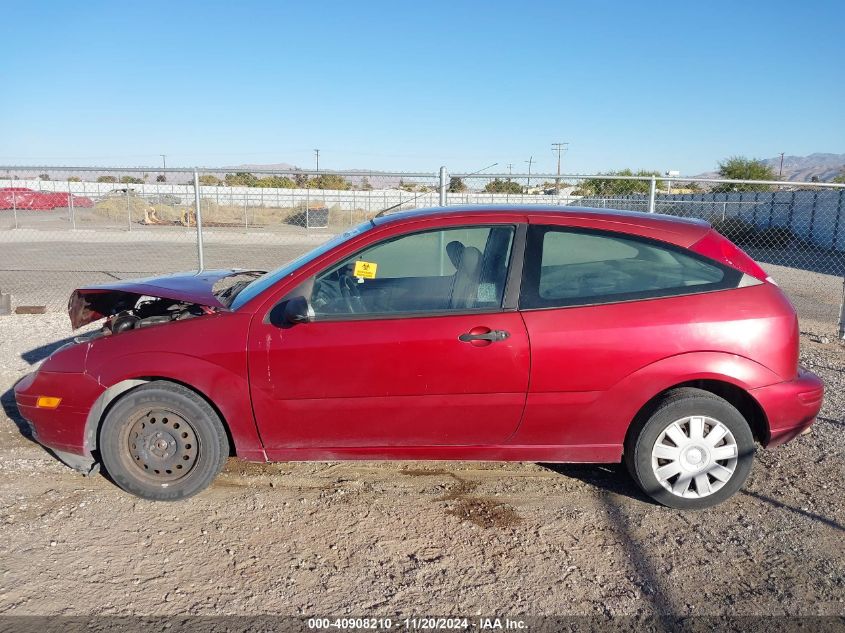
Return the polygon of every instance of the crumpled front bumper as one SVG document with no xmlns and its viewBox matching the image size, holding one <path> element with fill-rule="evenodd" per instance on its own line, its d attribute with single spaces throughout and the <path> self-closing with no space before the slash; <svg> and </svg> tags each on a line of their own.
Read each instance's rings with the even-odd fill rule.
<svg viewBox="0 0 845 633">
<path fill-rule="evenodd" d="M 751 390 L 750 393 L 762 407 L 767 417 L 769 430 L 767 440 L 763 443 L 767 447 L 774 447 L 785 443 L 799 435 L 813 424 L 821 409 L 824 392 L 824 385 L 820 377 L 801 367 L 795 379 Z"/>
</svg>

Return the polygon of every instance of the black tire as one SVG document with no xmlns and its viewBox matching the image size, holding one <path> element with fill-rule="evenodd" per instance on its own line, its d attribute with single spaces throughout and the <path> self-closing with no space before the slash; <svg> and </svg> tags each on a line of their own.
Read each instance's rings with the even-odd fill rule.
<svg viewBox="0 0 845 633">
<path fill-rule="evenodd" d="M 751 471 L 755 449 L 754 439 L 749 424 L 736 408 L 723 399 L 709 392 L 693 388 L 680 388 L 667 393 L 650 414 L 637 421 L 629 432 L 624 449 L 624 461 L 633 479 L 644 492 L 659 503 L 672 508 L 694 510 L 707 508 L 726 500 L 742 487 Z M 699 483 L 693 479 L 685 495 L 699 495 L 694 497 L 680 495 L 663 486 L 655 472 L 655 466 L 667 465 L 674 460 L 653 458 L 652 452 L 659 440 L 672 450 L 673 441 L 664 439 L 663 433 L 674 423 L 693 416 L 709 418 L 725 426 L 735 442 L 736 460 L 727 459 L 714 462 L 726 469 L 719 472 L 721 477 L 727 477 L 724 473 L 732 467 L 733 473 L 723 481 L 703 472 L 707 480 L 702 482 L 703 495 L 698 489 Z M 667 485 L 676 488 L 686 483 L 682 478 L 691 478 L 694 466 L 684 458 L 679 458 L 673 468 L 685 467 L 680 474 L 667 478 Z M 690 445 L 694 458 L 698 459 L 703 455 L 697 446 Z M 724 444 L 732 443 L 726 434 Z M 715 450 L 707 444 L 705 450 Z M 685 454 L 679 447 L 678 454 Z M 705 423 L 705 435 L 709 432 Z M 715 448 L 723 448 L 718 443 Z M 710 455 L 704 455 L 706 461 Z M 709 493 L 711 487 L 716 490 Z"/>
<path fill-rule="evenodd" d="M 124 490 L 142 498 L 157 501 L 176 501 L 192 496 L 207 487 L 222 469 L 229 454 L 229 442 L 221 420 L 214 410 L 203 398 L 184 386 L 164 381 L 154 381 L 128 391 L 111 407 L 100 428 L 99 449 L 102 463 L 111 479 Z"/>
</svg>

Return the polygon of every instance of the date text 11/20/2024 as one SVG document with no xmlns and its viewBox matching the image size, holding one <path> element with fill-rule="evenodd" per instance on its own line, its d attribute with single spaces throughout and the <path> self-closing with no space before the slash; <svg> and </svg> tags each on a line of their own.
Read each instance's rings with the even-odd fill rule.
<svg viewBox="0 0 845 633">
<path fill-rule="evenodd" d="M 394 620 L 390 618 L 309 618 L 307 622 L 308 628 L 314 630 L 385 630 L 396 629 L 419 630 L 523 630 L 527 629 L 527 623 L 523 620 L 504 617 L 479 617 L 475 618 L 457 617 L 414 617 Z"/>
</svg>

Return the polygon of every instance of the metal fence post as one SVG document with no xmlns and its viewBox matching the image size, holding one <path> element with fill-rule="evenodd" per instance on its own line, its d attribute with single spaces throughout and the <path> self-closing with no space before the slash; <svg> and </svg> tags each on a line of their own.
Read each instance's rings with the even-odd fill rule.
<svg viewBox="0 0 845 633">
<path fill-rule="evenodd" d="M 439 202 L 440 206 L 447 206 L 447 176 L 448 178 L 447 170 L 445 166 L 441 166 L 439 172 Z"/>
<path fill-rule="evenodd" d="M 656 180 L 656 179 L 653 175 L 650 180 L 649 196 L 648 203 L 648 213 L 654 213 L 655 211 Z"/>
<path fill-rule="evenodd" d="M 18 221 L 16 202 L 16 193 L 13 189 L 12 194 L 13 209 L 14 221 L 14 228 L 17 229 L 19 228 Z"/>
<path fill-rule="evenodd" d="M 198 272 L 204 271 L 204 253 L 202 227 L 202 219 L 200 197 L 200 188 L 198 171 L 195 168 L 194 173 L 194 186 L 195 208 L 197 239 L 198 267 Z"/>
<path fill-rule="evenodd" d="M 843 288 L 842 299 L 840 305 L 839 319 L 838 328 L 838 336 L 840 340 L 845 340 L 845 277 L 843 277 Z"/>
<path fill-rule="evenodd" d="M 127 215 L 128 227 L 128 231 L 132 232 L 131 231 L 132 225 L 131 211 L 129 197 L 129 187 L 127 186 L 125 193 L 125 198 Z"/>
<path fill-rule="evenodd" d="M 76 228 L 75 213 L 73 197 L 72 190 L 71 192 L 69 186 L 68 198 L 70 217 L 71 222 L 73 230 L 77 229 Z"/>
</svg>

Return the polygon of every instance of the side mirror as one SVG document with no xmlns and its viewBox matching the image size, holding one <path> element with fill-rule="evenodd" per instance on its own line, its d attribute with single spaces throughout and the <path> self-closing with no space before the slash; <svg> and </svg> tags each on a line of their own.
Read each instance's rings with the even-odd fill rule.
<svg viewBox="0 0 845 633">
<path fill-rule="evenodd" d="M 302 296 L 298 296 L 292 298 L 285 302 L 284 312 L 283 313 L 285 322 L 292 324 L 297 324 L 306 323 L 314 321 L 314 313 L 306 298 Z"/>
</svg>

